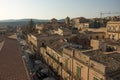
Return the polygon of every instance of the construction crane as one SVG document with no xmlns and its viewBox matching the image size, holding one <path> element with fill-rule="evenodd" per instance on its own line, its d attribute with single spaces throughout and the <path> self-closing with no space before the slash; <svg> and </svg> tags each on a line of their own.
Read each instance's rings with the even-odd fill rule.
<svg viewBox="0 0 120 80">
<path fill-rule="evenodd" d="M 104 14 L 120 14 L 120 12 L 114 12 L 102 13 L 101 11 L 100 16 L 100 18 L 102 18 Z"/>
</svg>

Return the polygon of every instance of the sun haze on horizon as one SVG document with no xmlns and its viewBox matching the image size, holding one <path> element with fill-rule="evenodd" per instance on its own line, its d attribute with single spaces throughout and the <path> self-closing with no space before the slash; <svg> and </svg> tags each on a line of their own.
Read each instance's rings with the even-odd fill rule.
<svg viewBox="0 0 120 80">
<path fill-rule="evenodd" d="M 79 17 L 81 16 L 89 18 L 96 17 L 100 17 L 100 12 L 120 12 L 120 8 L 118 7 L 120 7 L 119 2 L 120 4 L 120 0 L 0 0 L 0 20 L 7 19 L 17 19 L 28 18 L 45 19 L 49 19 L 54 18 L 61 19 L 66 17 L 67 16 L 71 17 L 71 18 L 75 17 Z"/>
</svg>

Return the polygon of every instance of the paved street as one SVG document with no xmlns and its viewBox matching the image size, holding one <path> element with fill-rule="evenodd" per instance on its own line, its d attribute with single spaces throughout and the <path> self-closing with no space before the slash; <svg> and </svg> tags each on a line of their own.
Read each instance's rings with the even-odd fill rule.
<svg viewBox="0 0 120 80">
<path fill-rule="evenodd" d="M 53 76 L 54 74 L 44 62 L 42 62 L 42 60 L 38 54 L 34 54 L 36 53 L 31 50 L 30 49 L 27 44 L 25 40 L 20 38 L 19 36 L 18 39 L 18 40 L 20 44 L 20 48 L 22 52 L 21 54 L 23 58 L 25 61 L 27 68 L 29 72 L 30 77 L 31 75 L 31 80 L 56 80 Z"/>
</svg>

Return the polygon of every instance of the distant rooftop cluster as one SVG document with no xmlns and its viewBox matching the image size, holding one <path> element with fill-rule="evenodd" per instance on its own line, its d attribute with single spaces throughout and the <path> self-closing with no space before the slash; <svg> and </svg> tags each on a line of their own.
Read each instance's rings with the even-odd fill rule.
<svg viewBox="0 0 120 80">
<path fill-rule="evenodd" d="M 59 22 L 58 20 L 54 18 L 49 22 L 39 23 L 35 24 L 33 20 L 31 19 L 28 25 L 23 27 L 22 25 L 17 27 L 16 33 L 22 40 L 23 38 L 27 47 L 34 53 L 30 53 L 30 55 L 33 55 L 38 56 L 47 64 L 49 68 L 53 70 L 53 73 L 61 79 L 66 80 L 120 80 L 120 44 L 119 46 L 120 40 L 120 17 L 116 16 L 118 17 L 102 18 L 89 19 L 82 17 L 80 17 L 71 19 L 67 16 L 63 22 Z M 0 28 L 0 45 L 1 51 L 0 56 L 1 54 L 0 66 L 1 64 L 0 69 L 2 73 L 0 73 L 0 78 L 2 79 L 7 78 L 4 72 L 6 72 L 5 70 L 9 71 L 7 76 L 9 77 L 13 77 L 14 78 L 15 73 L 11 73 L 11 70 L 15 70 L 16 74 L 21 73 L 21 75 L 16 75 L 15 79 L 21 78 L 26 79 L 28 78 L 27 74 L 26 74 L 24 62 L 21 56 L 21 52 L 19 49 L 19 47 L 16 36 L 11 34 L 12 31 L 8 29 Z M 12 67 L 9 70 L 8 67 L 3 67 L 8 65 Z M 6 63 L 5 59 L 8 59 Z M 10 63 L 8 63 L 9 60 Z M 5 63 L 7 64 L 2 64 Z M 17 67 L 17 72 L 16 70 Z"/>
</svg>

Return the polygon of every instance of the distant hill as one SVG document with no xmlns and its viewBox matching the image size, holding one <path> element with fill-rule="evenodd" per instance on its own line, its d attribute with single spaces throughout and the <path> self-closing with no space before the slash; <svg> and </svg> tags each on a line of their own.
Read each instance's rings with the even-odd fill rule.
<svg viewBox="0 0 120 80">
<path fill-rule="evenodd" d="M 61 19 L 59 20 L 57 21 L 59 22 L 65 22 L 65 19 Z"/>
<path fill-rule="evenodd" d="M 23 26 L 28 25 L 28 22 L 31 20 L 29 19 L 10 19 L 8 20 L 0 20 L 0 26 L 13 26 L 14 27 L 20 25 L 25 25 Z M 45 22 L 50 22 L 50 20 L 46 20 L 42 19 L 44 20 L 40 19 L 31 19 L 33 20 L 35 24 Z M 60 19 L 60 20 L 57 21 L 59 22 L 64 22 L 64 19 Z"/>
<path fill-rule="evenodd" d="M 7 20 L 0 20 L 0 26 L 14 26 L 23 25 L 27 25 L 30 20 L 31 19 L 11 19 Z M 32 19 L 37 25 L 37 23 L 46 22 L 50 22 L 50 20 L 44 20 L 36 19 Z"/>
</svg>

